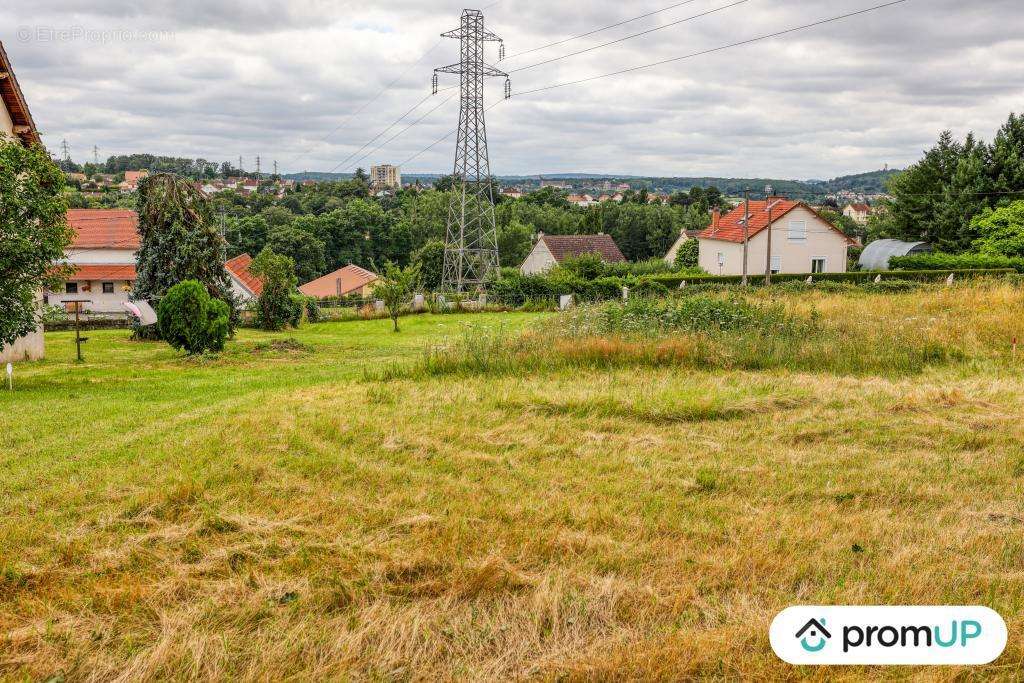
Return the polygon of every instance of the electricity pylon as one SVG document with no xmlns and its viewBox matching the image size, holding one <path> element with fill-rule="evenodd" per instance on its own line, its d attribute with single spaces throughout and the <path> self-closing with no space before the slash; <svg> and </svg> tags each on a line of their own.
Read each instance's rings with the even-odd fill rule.
<svg viewBox="0 0 1024 683">
<path fill-rule="evenodd" d="M 501 77 L 506 79 L 506 98 L 510 95 L 509 75 L 485 63 L 484 47 L 487 42 L 500 42 L 502 55 L 505 47 L 501 38 L 484 28 L 484 15 L 478 10 L 465 9 L 462 15 L 460 28 L 444 33 L 442 37 L 459 39 L 461 44 L 460 63 L 436 69 L 433 78 L 433 92 L 438 93 L 438 73 L 460 74 L 461 103 L 454 171 L 455 184 L 449 210 L 442 285 L 442 290 L 458 292 L 480 289 L 490 274 L 500 267 L 494 207 L 494 190 L 490 173 L 484 106 L 484 83 L 486 78 Z"/>
</svg>

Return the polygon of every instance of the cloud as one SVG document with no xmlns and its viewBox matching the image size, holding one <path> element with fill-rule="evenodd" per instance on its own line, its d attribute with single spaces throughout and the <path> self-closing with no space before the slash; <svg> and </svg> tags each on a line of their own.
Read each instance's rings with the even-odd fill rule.
<svg viewBox="0 0 1024 683">
<path fill-rule="evenodd" d="M 399 0 L 383 5 L 321 0 L 139 3 L 134 0 L 9 0 L 0 11 L 1 34 L 46 142 L 53 150 L 66 137 L 77 160 L 89 159 L 94 144 L 102 155 L 141 152 L 224 160 L 278 160 L 284 171 L 341 169 L 378 162 L 406 163 L 405 172 L 447 170 L 452 164 L 454 137 L 423 150 L 456 127 L 457 101 L 449 102 L 385 145 L 381 145 L 442 102 L 447 93 L 425 101 L 403 121 L 383 133 L 394 120 L 428 95 L 433 67 L 458 61 L 458 43 L 438 36 L 458 25 L 461 5 L 448 1 L 436 4 Z M 501 80 L 487 84 L 492 169 L 499 174 L 582 171 L 661 175 L 707 175 L 818 178 L 910 163 L 947 127 L 961 136 L 972 129 L 988 140 L 1024 94 L 1019 74 L 1024 45 L 1008 18 L 1019 14 L 1019 0 L 988 0 L 983 4 L 949 0 L 911 0 L 892 8 L 776 38 L 579 85 L 501 99 Z M 823 0 L 817 2 L 750 0 L 740 5 L 637 38 L 513 74 L 513 90 L 518 93 L 706 50 L 870 6 L 878 0 Z M 666 0 L 567 2 L 502 0 L 486 11 L 489 28 L 505 38 L 511 58 L 498 66 L 509 71 L 631 35 L 728 4 L 735 0 L 699 0 L 574 41 L 516 57 L 523 51 L 671 5 Z M 457 83 L 457 76 L 442 76 L 442 88 Z"/>
</svg>

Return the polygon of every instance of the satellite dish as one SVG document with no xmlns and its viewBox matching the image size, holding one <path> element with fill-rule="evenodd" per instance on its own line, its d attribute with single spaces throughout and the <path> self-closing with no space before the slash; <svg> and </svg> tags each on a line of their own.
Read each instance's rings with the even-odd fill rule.
<svg viewBox="0 0 1024 683">
<path fill-rule="evenodd" d="M 140 325 L 144 327 L 156 324 L 158 320 L 157 314 L 151 306 L 145 301 L 130 302 L 123 302 L 123 306 L 138 320 Z"/>
</svg>

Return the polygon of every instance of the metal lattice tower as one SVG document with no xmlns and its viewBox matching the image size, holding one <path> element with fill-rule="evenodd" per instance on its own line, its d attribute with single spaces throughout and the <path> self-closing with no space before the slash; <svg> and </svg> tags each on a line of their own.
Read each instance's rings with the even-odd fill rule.
<svg viewBox="0 0 1024 683">
<path fill-rule="evenodd" d="M 435 95 L 438 87 L 437 73 L 460 74 L 461 106 L 454 169 L 456 184 L 453 190 L 448 219 L 442 290 L 458 292 L 480 289 L 489 275 L 500 267 L 494 207 L 494 192 L 491 179 L 487 143 L 484 102 L 484 84 L 486 78 L 501 77 L 506 78 L 506 98 L 509 94 L 510 82 L 507 74 L 485 63 L 484 47 L 487 42 L 503 43 L 501 38 L 485 29 L 483 13 L 478 10 L 465 9 L 462 15 L 460 28 L 444 33 L 442 37 L 459 39 L 461 43 L 460 63 L 436 69 L 433 84 Z"/>
</svg>

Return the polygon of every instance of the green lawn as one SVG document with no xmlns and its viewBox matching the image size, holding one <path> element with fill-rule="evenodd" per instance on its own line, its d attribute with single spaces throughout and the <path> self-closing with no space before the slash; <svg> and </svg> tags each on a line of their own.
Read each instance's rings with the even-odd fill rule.
<svg viewBox="0 0 1024 683">
<path fill-rule="evenodd" d="M 0 394 L 0 679 L 290 679 L 729 678 L 825 678 L 824 672 L 786 667 L 768 649 L 767 626 L 777 612 L 793 604 L 986 604 L 1003 613 L 1011 630 L 1007 654 L 984 674 L 1019 677 L 1024 629 L 1024 384 L 1019 367 L 973 364 L 936 367 L 906 378 L 769 371 L 704 371 L 671 367 L 598 371 L 566 369 L 537 375 L 424 377 L 379 383 L 367 375 L 390 363 L 415 363 L 429 344 L 443 344 L 474 326 L 517 330 L 546 320 L 540 314 L 405 317 L 399 336 L 387 320 L 315 325 L 275 336 L 245 330 L 220 358 L 185 359 L 162 344 L 133 343 L 124 332 L 90 332 L 85 364 L 74 363 L 73 334 L 47 335 L 47 361 L 18 367 L 15 392 Z M 944 678 L 970 675 L 957 669 L 836 674 Z M 292 337 L 304 345 L 268 347 Z"/>
</svg>

